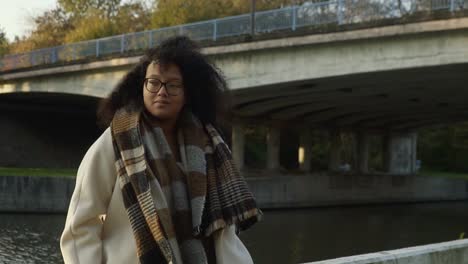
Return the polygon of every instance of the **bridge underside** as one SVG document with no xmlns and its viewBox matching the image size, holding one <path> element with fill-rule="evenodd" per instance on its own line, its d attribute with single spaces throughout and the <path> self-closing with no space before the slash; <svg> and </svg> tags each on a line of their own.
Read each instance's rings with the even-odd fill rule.
<svg viewBox="0 0 468 264">
<path fill-rule="evenodd" d="M 96 124 L 96 108 L 97 98 L 94 97 L 54 93 L 13 93 L 0 95 L 0 127 L 1 131 L 0 144 L 0 167 L 55 168 L 76 168 L 88 148 L 101 133 Z"/>
<path fill-rule="evenodd" d="M 318 154 L 312 152 L 311 128 L 325 128 L 329 133 L 329 169 L 335 171 L 345 162 L 342 153 L 347 144 L 340 140 L 340 133 L 345 130 L 356 134 L 355 162 L 353 168 L 365 173 L 369 171 L 368 160 L 372 134 L 382 136 L 382 153 L 385 172 L 400 174 L 414 174 L 416 167 L 416 152 L 417 128 L 434 125 L 468 120 L 467 90 L 468 48 L 468 18 L 455 18 L 451 19 L 387 26 L 383 27 L 245 43 L 207 48 L 203 51 L 212 57 L 213 61 L 226 75 L 234 96 L 233 155 L 240 168 L 244 165 L 244 125 L 264 125 L 268 127 L 266 138 L 266 169 L 271 170 L 280 169 L 280 139 L 284 137 L 283 127 L 300 128 L 297 151 L 300 168 L 306 171 L 312 169 L 311 158 Z M 132 57 L 45 69 L 7 74 L 0 76 L 1 101 L 6 109 L 2 118 L 9 121 L 15 129 L 6 126 L 5 138 L 16 136 L 14 131 L 28 131 L 30 124 L 36 124 L 36 131 L 30 133 L 30 138 L 40 138 L 37 149 L 47 149 L 60 129 L 66 128 L 65 134 L 73 135 L 73 131 L 78 131 L 86 125 L 75 125 L 86 116 L 94 116 L 95 106 L 81 104 L 89 114 L 82 113 L 80 107 L 74 107 L 74 96 L 54 99 L 54 93 L 73 94 L 78 98 L 83 95 L 95 98 L 106 96 L 139 58 Z M 59 124 L 51 136 L 45 137 L 46 124 Z M 48 93 L 51 98 L 42 98 L 32 94 L 41 92 Z M 88 117 L 87 122 L 95 130 L 95 119 Z M 30 109 L 19 118 L 14 117 L 22 109 Z M 21 93 L 26 97 L 16 98 L 8 93 Z M 14 153 L 22 151 L 5 149 L 4 153 Z M 43 108 L 51 110 L 46 114 L 38 110 Z M 42 119 L 36 118 L 36 113 L 40 113 Z M 293 139 L 289 135 L 285 141 Z"/>
<path fill-rule="evenodd" d="M 244 119 L 263 120 L 267 123 L 285 122 L 313 127 L 341 128 L 375 130 L 409 130 L 424 126 L 445 123 L 451 123 L 468 119 L 468 107 L 466 99 L 468 95 L 468 75 L 466 71 L 468 64 L 458 64 L 456 65 L 429 67 L 342 76 L 318 79 L 301 82 L 236 90 L 234 92 L 234 112 L 237 117 Z"/>
<path fill-rule="evenodd" d="M 357 146 L 357 161 L 352 168 L 364 173 L 369 172 L 369 135 L 373 133 L 382 136 L 385 172 L 401 174 L 410 174 L 416 171 L 416 129 L 421 127 L 468 120 L 468 106 L 466 102 L 468 91 L 465 87 L 468 82 L 466 71 L 468 64 L 454 64 L 446 66 L 438 66 L 348 75 L 315 79 L 299 82 L 280 83 L 276 85 L 233 90 L 234 112 L 236 119 L 240 121 L 233 126 L 233 151 L 237 163 L 242 169 L 245 144 L 243 130 L 239 125 L 251 124 L 268 126 L 266 169 L 273 170 L 280 168 L 280 134 L 281 127 L 301 128 L 298 150 L 294 155 L 298 155 L 300 168 L 306 171 L 313 169 L 310 160 L 315 154 L 311 152 L 310 128 L 326 129 L 329 133 L 330 146 L 329 161 L 329 170 L 337 171 L 345 161 L 341 155 L 344 143 L 340 141 L 340 131 L 349 131 L 356 134 Z M 0 106 L 3 131 L 1 156 L 3 156 L 0 166 L 35 167 L 76 167 L 87 148 L 99 135 L 100 131 L 96 125 L 96 109 L 97 97 L 58 93 L 36 92 L 2 94 Z M 11 137 L 16 139 L 10 142 Z"/>
<path fill-rule="evenodd" d="M 266 139 L 267 145 L 267 169 L 280 169 L 280 133 L 284 133 L 284 127 L 299 129 L 298 162 L 301 169 L 307 171 L 312 169 L 311 159 L 318 154 L 312 152 L 315 139 L 311 139 L 311 129 L 325 129 L 329 134 L 328 170 L 335 171 L 350 169 L 362 173 L 372 172 L 369 161 L 372 135 L 380 137 L 380 150 L 383 172 L 394 174 L 414 174 L 419 168 L 417 157 L 417 129 L 428 126 L 446 124 L 468 120 L 467 90 L 468 76 L 466 72 L 468 64 L 453 64 L 444 66 L 423 67 L 410 69 L 347 75 L 330 78 L 323 78 L 293 83 L 234 90 L 234 112 L 239 124 L 233 131 L 233 144 L 235 159 L 242 167 L 244 163 L 244 154 L 245 143 L 242 126 L 251 123 L 258 125 L 262 123 L 268 128 Z M 353 142 L 343 142 L 342 131 L 351 132 Z M 351 162 L 342 156 L 345 150 L 351 148 L 354 158 Z"/>
</svg>

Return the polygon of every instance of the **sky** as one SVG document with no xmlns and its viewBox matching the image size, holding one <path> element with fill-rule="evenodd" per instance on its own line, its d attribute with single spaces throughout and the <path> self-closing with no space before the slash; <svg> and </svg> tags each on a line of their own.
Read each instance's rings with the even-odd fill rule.
<svg viewBox="0 0 468 264">
<path fill-rule="evenodd" d="M 0 0 L 0 26 L 6 33 L 7 37 L 10 41 L 13 40 L 15 35 L 21 36 L 27 34 L 31 29 L 32 23 L 30 20 L 32 16 L 40 14 L 47 10 L 54 8 L 56 4 L 57 0 Z"/>
</svg>

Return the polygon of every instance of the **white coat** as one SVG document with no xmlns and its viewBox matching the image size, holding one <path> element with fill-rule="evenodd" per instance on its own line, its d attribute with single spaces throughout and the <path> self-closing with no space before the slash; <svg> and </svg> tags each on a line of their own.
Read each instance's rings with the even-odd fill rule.
<svg viewBox="0 0 468 264">
<path fill-rule="evenodd" d="M 100 263 L 125 264 L 138 263 L 136 251 L 136 245 L 128 217 L 124 207 L 123 200 L 114 165 L 115 159 L 110 128 L 108 128 L 88 150 L 81 163 L 78 170 L 75 187 L 69 207 L 64 230 L 60 241 L 60 245 L 65 264 L 87 264 Z M 213 234 L 217 264 L 236 264 L 241 263 L 245 264 L 254 263 L 248 251 L 236 234 L 234 227 L 230 226 Z"/>
</svg>

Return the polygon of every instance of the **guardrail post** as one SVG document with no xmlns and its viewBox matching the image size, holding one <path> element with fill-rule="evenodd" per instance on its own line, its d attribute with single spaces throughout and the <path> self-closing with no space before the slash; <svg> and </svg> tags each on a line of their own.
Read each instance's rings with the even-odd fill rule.
<svg viewBox="0 0 468 264">
<path fill-rule="evenodd" d="M 455 11 L 455 0 L 450 0 L 450 11 L 453 12 Z"/>
<path fill-rule="evenodd" d="M 297 10 L 297 6 L 293 5 L 291 8 L 292 14 L 292 30 L 294 31 L 296 30 Z"/>
<path fill-rule="evenodd" d="M 100 50 L 100 44 L 99 40 L 100 39 L 96 40 L 96 57 L 99 57 L 100 53 L 99 50 L 100 52 L 99 48 Z"/>
<path fill-rule="evenodd" d="M 337 21 L 338 25 L 344 24 L 343 23 L 343 0 L 338 0 L 337 3 Z"/>
<path fill-rule="evenodd" d="M 216 41 L 217 39 L 217 19 L 214 19 L 213 22 L 213 41 Z"/>
<path fill-rule="evenodd" d="M 76 46 L 77 45 L 73 44 L 72 49 L 72 60 L 76 60 L 76 56 L 77 58 L 76 53 Z"/>
<path fill-rule="evenodd" d="M 153 47 L 153 32 L 152 30 L 148 32 L 150 33 L 148 34 L 149 36 L 148 45 L 149 45 L 148 49 L 149 48 Z"/>
<path fill-rule="evenodd" d="M 53 47 L 55 48 L 52 48 L 52 63 L 56 63 L 57 61 L 57 47 Z"/>
<path fill-rule="evenodd" d="M 256 31 L 256 14 L 255 16 L 256 10 L 256 0 L 251 0 L 251 11 L 250 28 L 250 35 L 253 37 L 255 35 Z"/>
<path fill-rule="evenodd" d="M 29 55 L 29 63 L 30 65 L 28 66 L 34 66 L 35 64 L 37 51 L 32 51 Z"/>
<path fill-rule="evenodd" d="M 121 44 L 121 53 L 123 54 L 125 50 L 125 37 L 124 39 L 125 35 L 123 33 L 121 36 L 121 42 L 120 40 Z"/>
<path fill-rule="evenodd" d="M 179 26 L 179 35 L 183 35 L 184 30 L 183 32 L 183 26 Z"/>
</svg>

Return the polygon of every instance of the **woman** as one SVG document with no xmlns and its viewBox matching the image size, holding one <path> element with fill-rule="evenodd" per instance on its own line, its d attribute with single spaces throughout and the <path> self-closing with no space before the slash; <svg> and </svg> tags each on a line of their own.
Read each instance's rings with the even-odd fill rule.
<svg viewBox="0 0 468 264">
<path fill-rule="evenodd" d="M 250 255 L 236 234 L 236 229 L 245 230 L 260 219 L 261 213 L 246 185 L 233 164 L 230 152 L 216 128 L 223 105 L 220 100 L 227 90 L 225 81 L 217 69 L 207 61 L 194 43 L 186 37 L 175 37 L 165 41 L 157 48 L 148 50 L 137 65 L 123 79 L 101 106 L 101 117 L 107 117 L 110 125 L 96 142 L 90 147 L 79 168 L 74 192 L 71 200 L 64 231 L 61 238 L 61 250 L 66 263 L 253 263 Z"/>
</svg>

